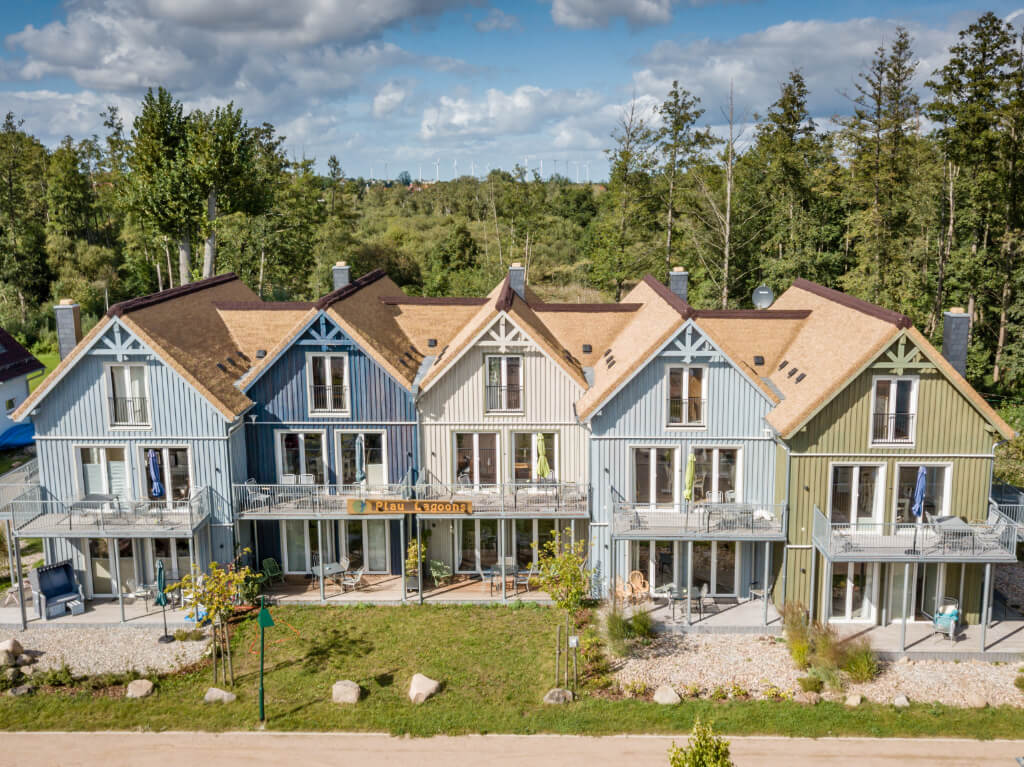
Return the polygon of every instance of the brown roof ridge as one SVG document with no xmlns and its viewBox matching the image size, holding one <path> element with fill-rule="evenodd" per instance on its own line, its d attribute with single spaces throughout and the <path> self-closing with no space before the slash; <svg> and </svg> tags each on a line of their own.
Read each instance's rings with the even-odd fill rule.
<svg viewBox="0 0 1024 767">
<path fill-rule="evenodd" d="M 129 312 L 148 307 L 211 287 L 240 279 L 233 273 L 227 273 L 158 292 L 120 302 L 110 306 L 106 313 L 108 317 L 120 317 Z"/>
<path fill-rule="evenodd" d="M 649 273 L 644 276 L 642 281 L 652 289 L 664 300 L 671 306 L 685 319 L 689 319 L 694 315 L 695 311 L 691 305 L 686 301 L 682 299 L 666 286 Z"/>
<path fill-rule="evenodd" d="M 724 309 L 698 309 L 693 311 L 695 318 L 746 319 L 766 319 L 789 320 L 804 319 L 811 315 L 811 310 L 807 309 Z"/>
<path fill-rule="evenodd" d="M 382 269 L 378 268 L 354 280 L 350 283 L 325 295 L 315 303 L 315 307 L 319 309 L 325 309 L 337 302 L 358 291 L 362 288 L 386 277 L 386 272 Z"/>
<path fill-rule="evenodd" d="M 643 305 L 639 303 L 536 303 L 527 305 L 536 312 L 578 312 L 582 313 L 591 312 L 631 312 L 639 310 Z"/>
<path fill-rule="evenodd" d="M 256 300 L 258 301 L 217 301 L 212 303 L 215 309 L 229 311 L 254 311 L 297 310 L 315 308 L 315 302 L 307 301 L 284 301 L 268 302 Z"/>
<path fill-rule="evenodd" d="M 474 306 L 487 304 L 487 297 L 464 297 L 444 296 L 440 297 L 432 296 L 403 296 L 379 296 L 377 300 L 386 305 L 451 305 Z"/>
<path fill-rule="evenodd" d="M 814 294 L 854 310 L 892 324 L 899 328 L 904 329 L 912 326 L 911 320 L 901 313 L 871 303 L 840 291 L 826 287 L 802 278 L 796 278 L 792 286 Z"/>
</svg>

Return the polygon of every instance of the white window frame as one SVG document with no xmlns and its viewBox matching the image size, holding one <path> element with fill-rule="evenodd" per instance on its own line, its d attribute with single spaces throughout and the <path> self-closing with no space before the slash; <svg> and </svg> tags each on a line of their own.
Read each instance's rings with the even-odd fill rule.
<svg viewBox="0 0 1024 767">
<path fill-rule="evenodd" d="M 320 435 L 324 468 L 324 485 L 328 482 L 329 477 L 328 473 L 327 434 L 326 429 L 280 429 L 274 431 L 274 439 L 275 459 L 277 472 L 276 476 L 278 485 L 282 482 L 283 473 L 283 452 L 282 437 L 287 434 L 300 434 L 300 445 L 304 446 L 305 435 L 313 434 Z M 298 473 L 307 473 L 305 463 L 305 450 L 300 448 L 300 459 L 303 471 Z"/>
<path fill-rule="evenodd" d="M 382 460 L 384 471 L 384 484 L 390 484 L 390 473 L 388 459 L 387 430 L 381 429 L 337 429 L 335 433 L 335 461 L 334 472 L 336 484 L 342 485 L 341 476 L 342 456 L 341 443 L 342 436 L 350 434 L 359 435 L 364 435 L 364 447 L 366 434 L 380 434 L 382 439 Z M 365 487 L 369 486 L 366 479 L 361 484 Z"/>
<path fill-rule="evenodd" d="M 902 448 L 913 448 L 916 443 L 916 433 L 918 409 L 918 399 L 920 379 L 915 375 L 874 375 L 872 379 L 869 417 L 868 444 L 869 448 L 891 448 L 895 446 Z M 891 439 L 874 440 L 874 421 L 877 410 L 877 385 L 879 381 L 888 381 L 892 393 L 899 381 L 907 381 L 911 383 L 909 439 L 899 441 Z M 890 399 L 890 406 L 886 413 L 888 418 L 893 418 L 896 414 L 896 398 L 891 392 Z M 887 434 L 891 431 L 889 423 L 887 427 Z"/>
<path fill-rule="evenodd" d="M 744 548 L 740 540 L 703 540 L 694 542 L 695 548 L 698 544 L 710 546 L 711 557 L 709 595 L 719 597 L 738 597 L 741 592 L 741 584 Z M 717 579 L 717 550 L 720 543 L 732 544 L 735 548 L 736 556 L 734 579 L 731 591 L 720 591 Z M 677 563 L 681 561 L 682 551 L 676 552 Z M 651 544 L 653 551 L 654 539 Z M 692 563 L 688 563 L 691 568 Z"/>
<path fill-rule="evenodd" d="M 196 489 L 194 474 L 193 456 L 191 446 L 182 444 L 157 445 L 153 444 L 144 445 L 140 444 L 138 448 L 140 480 L 139 491 L 140 500 L 144 500 L 148 494 L 145 489 L 150 481 L 146 453 L 150 449 L 160 451 L 165 470 L 165 500 L 169 505 L 174 502 L 169 497 L 169 489 L 166 484 L 169 479 L 169 450 L 185 450 L 188 458 L 189 499 L 195 493 Z M 160 501 L 151 501 L 155 503 Z"/>
<path fill-rule="evenodd" d="M 72 447 L 75 465 L 75 490 L 77 499 L 85 499 L 85 485 L 81 449 L 96 449 L 100 451 L 101 459 L 101 466 L 105 495 L 112 495 L 109 484 L 109 474 L 107 464 L 107 450 L 112 449 L 123 449 L 125 458 L 125 480 L 126 484 L 125 495 L 121 500 L 131 500 L 135 498 L 135 491 L 132 481 L 134 473 L 131 463 L 131 457 L 132 453 L 127 444 L 122 443 L 100 444 L 74 443 Z"/>
<path fill-rule="evenodd" d="M 326 352 L 306 352 L 306 389 L 307 409 L 311 417 L 336 416 L 345 416 L 351 414 L 352 391 L 350 383 L 351 368 L 350 363 L 350 354 L 346 351 L 330 351 Z M 322 408 L 315 408 L 313 393 L 314 380 L 313 375 L 313 358 L 338 358 L 344 358 L 344 372 L 342 385 L 345 391 L 344 409 Z"/>
<path fill-rule="evenodd" d="M 678 446 L 665 444 L 657 445 L 649 445 L 639 444 L 630 446 L 629 459 L 630 482 L 629 489 L 631 495 L 635 496 L 636 490 L 636 470 L 635 451 L 640 450 L 650 451 L 650 475 L 649 479 L 652 496 L 656 496 L 657 458 L 657 451 L 666 449 L 672 452 L 673 499 L 672 508 L 678 508 L 681 496 L 680 479 L 680 450 Z M 632 501 L 634 506 L 654 510 L 659 508 L 656 501 L 641 502 L 633 496 Z"/>
<path fill-rule="evenodd" d="M 481 485 L 479 478 L 480 457 L 479 438 L 480 434 L 495 434 L 495 449 L 496 485 L 500 486 L 502 482 L 501 461 L 501 432 L 495 431 L 484 430 L 480 431 L 460 431 L 452 432 L 451 438 L 452 442 L 452 468 L 453 486 L 458 486 L 458 434 L 473 434 L 473 457 L 471 466 L 472 474 L 472 481 L 469 486 L 474 490 L 478 490 L 482 487 L 489 487 L 489 485 Z"/>
<path fill-rule="evenodd" d="M 542 434 L 553 435 L 553 445 L 554 465 L 551 466 L 552 474 L 548 481 L 554 482 L 558 480 L 560 460 L 559 447 L 559 434 L 557 430 L 549 432 L 542 430 L 538 431 L 520 430 L 511 432 L 511 442 L 512 448 L 510 452 L 511 464 L 509 476 L 511 482 L 516 482 L 515 476 L 516 450 L 516 437 L 520 435 L 530 435 L 531 439 L 530 455 L 535 458 L 537 451 L 537 435 Z M 535 484 L 538 480 L 535 461 L 530 461 L 530 482 Z"/>
<path fill-rule="evenodd" d="M 695 450 L 710 450 L 712 454 L 712 463 L 713 469 L 711 479 L 711 487 L 705 491 L 719 493 L 719 473 L 718 469 L 722 450 L 736 450 L 736 468 L 735 499 L 729 503 L 743 503 L 743 484 L 744 452 L 742 446 L 729 444 L 723 445 L 694 444 L 690 448 L 690 454 L 695 455 Z M 726 502 L 723 495 L 722 502 Z"/>
<path fill-rule="evenodd" d="M 149 430 L 153 429 L 152 406 L 152 398 L 150 393 L 149 366 L 143 362 L 108 362 L 103 365 L 104 377 L 104 407 L 108 428 L 113 431 L 130 431 Z M 127 370 L 134 367 L 143 369 L 143 395 L 146 405 L 146 419 L 144 423 L 117 424 L 114 420 L 114 414 L 111 408 L 111 401 L 115 396 L 111 383 L 114 368 L 124 368 L 124 376 L 128 376 Z M 130 377 L 125 385 L 130 392 Z"/>
<path fill-rule="evenodd" d="M 523 414 L 525 409 L 525 398 L 524 372 L 525 362 L 524 355 L 518 354 L 486 354 L 484 368 L 484 413 L 490 415 Z M 500 369 L 501 373 L 500 377 L 501 381 L 499 385 L 502 389 L 502 407 L 492 409 L 488 407 L 487 388 L 491 385 L 489 374 L 491 359 L 501 359 Z M 519 388 L 520 408 L 508 408 L 508 379 L 507 362 L 508 358 L 515 358 L 519 360 L 519 367 L 520 377 Z"/>
<path fill-rule="evenodd" d="M 351 522 L 360 522 L 362 529 L 363 563 L 366 574 L 390 574 L 392 561 L 391 554 L 391 543 L 390 538 L 391 528 L 390 521 L 386 519 L 353 519 L 349 517 L 342 517 L 338 521 L 347 524 Z M 384 524 L 385 536 L 385 550 L 386 558 L 384 570 L 369 568 L 369 539 L 368 526 L 371 521 Z M 348 556 L 348 540 L 347 531 L 342 525 L 335 529 L 339 531 L 340 547 L 343 556 Z"/>
<path fill-rule="evenodd" d="M 5 411 L 7 415 L 14 411 L 17 407 L 17 397 L 6 399 L 5 404 Z"/>
<path fill-rule="evenodd" d="M 708 420 L 707 413 L 709 381 L 709 365 L 697 363 L 691 364 L 670 363 L 666 365 L 664 378 L 665 386 L 665 395 L 664 400 L 666 429 L 702 429 L 707 427 Z M 690 377 L 685 373 L 694 368 L 702 369 L 701 419 L 697 421 L 684 420 L 678 423 L 670 422 L 669 400 L 671 390 L 670 383 L 670 376 L 673 371 L 683 371 L 683 388 L 682 395 L 684 402 L 688 402 Z M 683 410 L 684 419 L 688 411 L 684 405 Z"/>
<path fill-rule="evenodd" d="M 891 506 L 892 514 L 891 519 L 895 523 L 898 517 L 899 501 L 899 477 L 901 468 L 916 468 L 922 466 L 929 468 L 940 468 L 944 470 L 945 476 L 943 484 L 943 507 L 939 516 L 949 516 L 951 507 L 953 462 L 927 462 L 906 460 L 895 462 L 894 467 L 894 477 Z M 916 520 L 919 525 L 924 523 L 924 513 Z"/>
<path fill-rule="evenodd" d="M 882 522 L 884 515 L 884 498 L 886 478 L 886 464 L 868 461 L 860 462 L 839 461 L 829 463 L 828 476 L 828 502 L 827 506 L 829 523 L 833 524 L 833 509 L 832 505 L 834 477 L 834 470 L 838 467 L 851 467 L 856 470 L 851 478 L 851 515 L 857 504 L 859 483 L 859 471 L 861 467 L 870 467 L 879 469 L 876 485 L 874 507 L 871 518 L 863 520 L 856 520 L 850 523 L 850 529 L 856 530 L 858 521 L 875 524 Z"/>
<path fill-rule="evenodd" d="M 156 583 L 156 561 L 154 541 L 158 539 L 170 541 L 173 553 L 171 557 L 171 567 L 170 571 L 165 570 L 165 576 L 168 581 L 177 581 L 186 573 L 182 573 L 178 564 L 177 547 L 178 541 L 184 540 L 187 544 L 187 539 L 179 537 L 159 535 L 144 539 L 147 573 L 149 583 Z"/>
<path fill-rule="evenodd" d="M 827 590 L 827 597 L 825 603 L 828 613 L 828 622 L 843 624 L 876 624 L 878 617 L 880 581 L 880 563 L 852 562 L 834 562 L 828 571 L 829 581 L 824 585 Z M 867 564 L 871 583 L 870 595 L 865 594 L 865 599 L 868 603 L 869 613 L 868 617 L 852 618 L 848 617 L 852 609 L 853 591 L 853 583 L 852 572 L 855 564 Z M 837 567 L 845 567 L 847 574 L 845 602 L 845 609 L 843 616 L 835 616 L 832 612 L 832 578 Z"/>
</svg>

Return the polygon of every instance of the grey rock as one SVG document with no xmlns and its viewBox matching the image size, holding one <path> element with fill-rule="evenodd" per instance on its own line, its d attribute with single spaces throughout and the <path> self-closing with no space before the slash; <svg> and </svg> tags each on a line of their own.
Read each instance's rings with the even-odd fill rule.
<svg viewBox="0 0 1024 767">
<path fill-rule="evenodd" d="M 153 693 L 154 689 L 154 685 L 149 679 L 138 679 L 132 681 L 127 685 L 125 697 L 135 699 L 147 697 Z"/>
<path fill-rule="evenodd" d="M 332 687 L 332 702 L 340 704 L 354 704 L 359 702 L 361 694 L 360 688 L 358 684 L 349 680 L 342 680 L 334 683 Z"/>
<path fill-rule="evenodd" d="M 11 653 L 15 658 L 23 653 L 24 649 L 20 642 L 17 639 L 11 638 L 0 643 L 0 653 L 7 652 Z"/>
<path fill-rule="evenodd" d="M 654 702 L 664 705 L 673 705 L 681 702 L 681 698 L 673 688 L 667 685 L 660 685 L 655 691 L 653 697 Z"/>
<path fill-rule="evenodd" d="M 4 670 L 4 675 L 9 681 L 13 682 L 20 678 L 22 675 L 21 669 L 16 666 L 12 666 Z"/>
<path fill-rule="evenodd" d="M 966 707 L 980 709 L 987 707 L 987 701 L 985 697 L 979 693 L 975 692 L 968 693 L 965 699 Z"/>
<path fill-rule="evenodd" d="M 25 667 L 30 665 L 34 663 L 35 659 L 31 656 L 25 653 L 21 653 L 23 654 L 18 655 L 15 662 L 20 667 Z"/>
<path fill-rule="evenodd" d="M 905 708 L 909 707 L 910 703 L 908 699 L 905 695 L 901 694 L 896 696 L 893 700 L 893 705 L 898 708 Z"/>
<path fill-rule="evenodd" d="M 553 688 L 546 693 L 543 699 L 543 703 L 557 705 L 569 703 L 573 701 L 573 693 L 569 690 L 562 688 Z"/>
<path fill-rule="evenodd" d="M 29 685 L 25 684 L 8 689 L 7 695 L 14 697 L 18 697 L 29 694 L 33 692 L 33 687 Z"/>
<path fill-rule="evenodd" d="M 802 691 L 796 695 L 794 699 L 796 702 L 808 705 L 817 705 L 821 700 L 821 695 L 818 693 L 810 691 Z"/>
<path fill-rule="evenodd" d="M 851 693 L 846 697 L 845 704 L 848 707 L 857 707 L 861 704 L 863 699 L 861 694 L 857 693 Z"/>
<path fill-rule="evenodd" d="M 409 697 L 412 703 L 417 704 L 421 704 L 434 695 L 440 690 L 440 683 L 421 674 L 417 673 L 412 677 L 409 690 Z"/>
<path fill-rule="evenodd" d="M 236 694 L 222 690 L 218 688 L 210 687 L 204 696 L 204 703 L 229 703 L 236 700 Z"/>
<path fill-rule="evenodd" d="M 9 651 L 0 651 L 0 668 L 5 668 L 17 665 L 17 656 Z"/>
</svg>

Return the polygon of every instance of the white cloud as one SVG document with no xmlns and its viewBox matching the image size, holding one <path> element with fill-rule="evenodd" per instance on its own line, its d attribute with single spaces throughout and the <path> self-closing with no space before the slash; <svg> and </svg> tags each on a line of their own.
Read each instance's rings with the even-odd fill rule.
<svg viewBox="0 0 1024 767">
<path fill-rule="evenodd" d="M 393 112 L 404 102 L 408 95 L 408 91 L 406 87 L 394 81 L 390 81 L 382 86 L 377 93 L 373 100 L 372 109 L 373 115 L 379 119 L 385 117 Z"/>
<path fill-rule="evenodd" d="M 504 13 L 501 9 L 496 8 L 492 8 L 489 12 L 486 17 L 475 23 L 476 31 L 484 33 L 498 30 L 503 31 L 516 30 L 520 28 L 520 23 L 516 16 Z"/>
<path fill-rule="evenodd" d="M 640 27 L 667 24 L 672 21 L 674 5 L 685 5 L 695 7 L 730 1 L 731 0 L 550 0 L 552 5 L 551 12 L 552 20 L 559 25 L 579 29 L 586 29 L 606 26 L 615 18 L 623 18 L 631 27 Z"/>
</svg>

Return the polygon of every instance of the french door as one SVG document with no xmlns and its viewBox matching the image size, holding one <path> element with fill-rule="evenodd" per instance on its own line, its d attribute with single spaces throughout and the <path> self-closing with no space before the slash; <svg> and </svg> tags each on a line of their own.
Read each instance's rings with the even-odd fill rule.
<svg viewBox="0 0 1024 767">
<path fill-rule="evenodd" d="M 340 432 L 338 436 L 338 483 L 345 485 L 364 484 L 369 487 L 377 487 L 387 484 L 387 471 L 385 453 L 385 435 L 381 432 Z"/>
<path fill-rule="evenodd" d="M 706 585 L 709 594 L 719 596 L 735 596 L 740 594 L 740 547 L 737 541 L 705 541 L 693 543 L 693 585 L 698 588 Z"/>
<path fill-rule="evenodd" d="M 456 484 L 465 487 L 478 488 L 497 485 L 498 481 L 498 434 L 491 432 L 455 433 L 456 464 L 455 471 Z"/>
<path fill-rule="evenodd" d="M 286 477 L 299 479 L 304 476 L 311 476 L 314 484 L 324 484 L 326 476 L 324 458 L 324 436 L 322 432 L 283 432 L 278 435 L 278 465 L 279 481 L 284 482 Z"/>
<path fill-rule="evenodd" d="M 693 501 L 698 502 L 718 503 L 725 502 L 731 503 L 740 500 L 740 494 L 738 470 L 740 450 L 735 448 L 700 447 L 693 450 L 694 460 L 694 471 Z"/>
<path fill-rule="evenodd" d="M 344 532 L 342 536 L 343 552 L 350 560 L 349 569 L 365 568 L 369 573 L 387 573 L 389 569 L 389 533 L 387 520 L 345 520 L 340 523 Z"/>
<path fill-rule="evenodd" d="M 631 541 L 630 550 L 630 571 L 638 570 L 643 573 L 652 589 L 671 584 L 677 583 L 677 566 L 680 543 L 671 541 L 647 540 Z"/>
<path fill-rule="evenodd" d="M 881 497 L 884 484 L 882 480 L 882 468 L 875 465 L 834 465 L 832 468 L 830 506 L 831 520 L 833 524 L 848 524 L 852 526 L 865 525 L 880 519 Z"/>
<path fill-rule="evenodd" d="M 876 613 L 877 591 L 876 585 L 878 569 L 877 563 L 852 562 L 848 563 L 835 563 L 832 568 L 832 575 L 830 605 L 830 616 L 831 620 L 850 621 L 874 621 Z"/>
<path fill-rule="evenodd" d="M 677 473 L 677 452 L 674 448 L 664 447 L 633 447 L 633 500 L 637 506 L 647 506 L 651 508 L 672 508 L 678 500 Z"/>
</svg>

